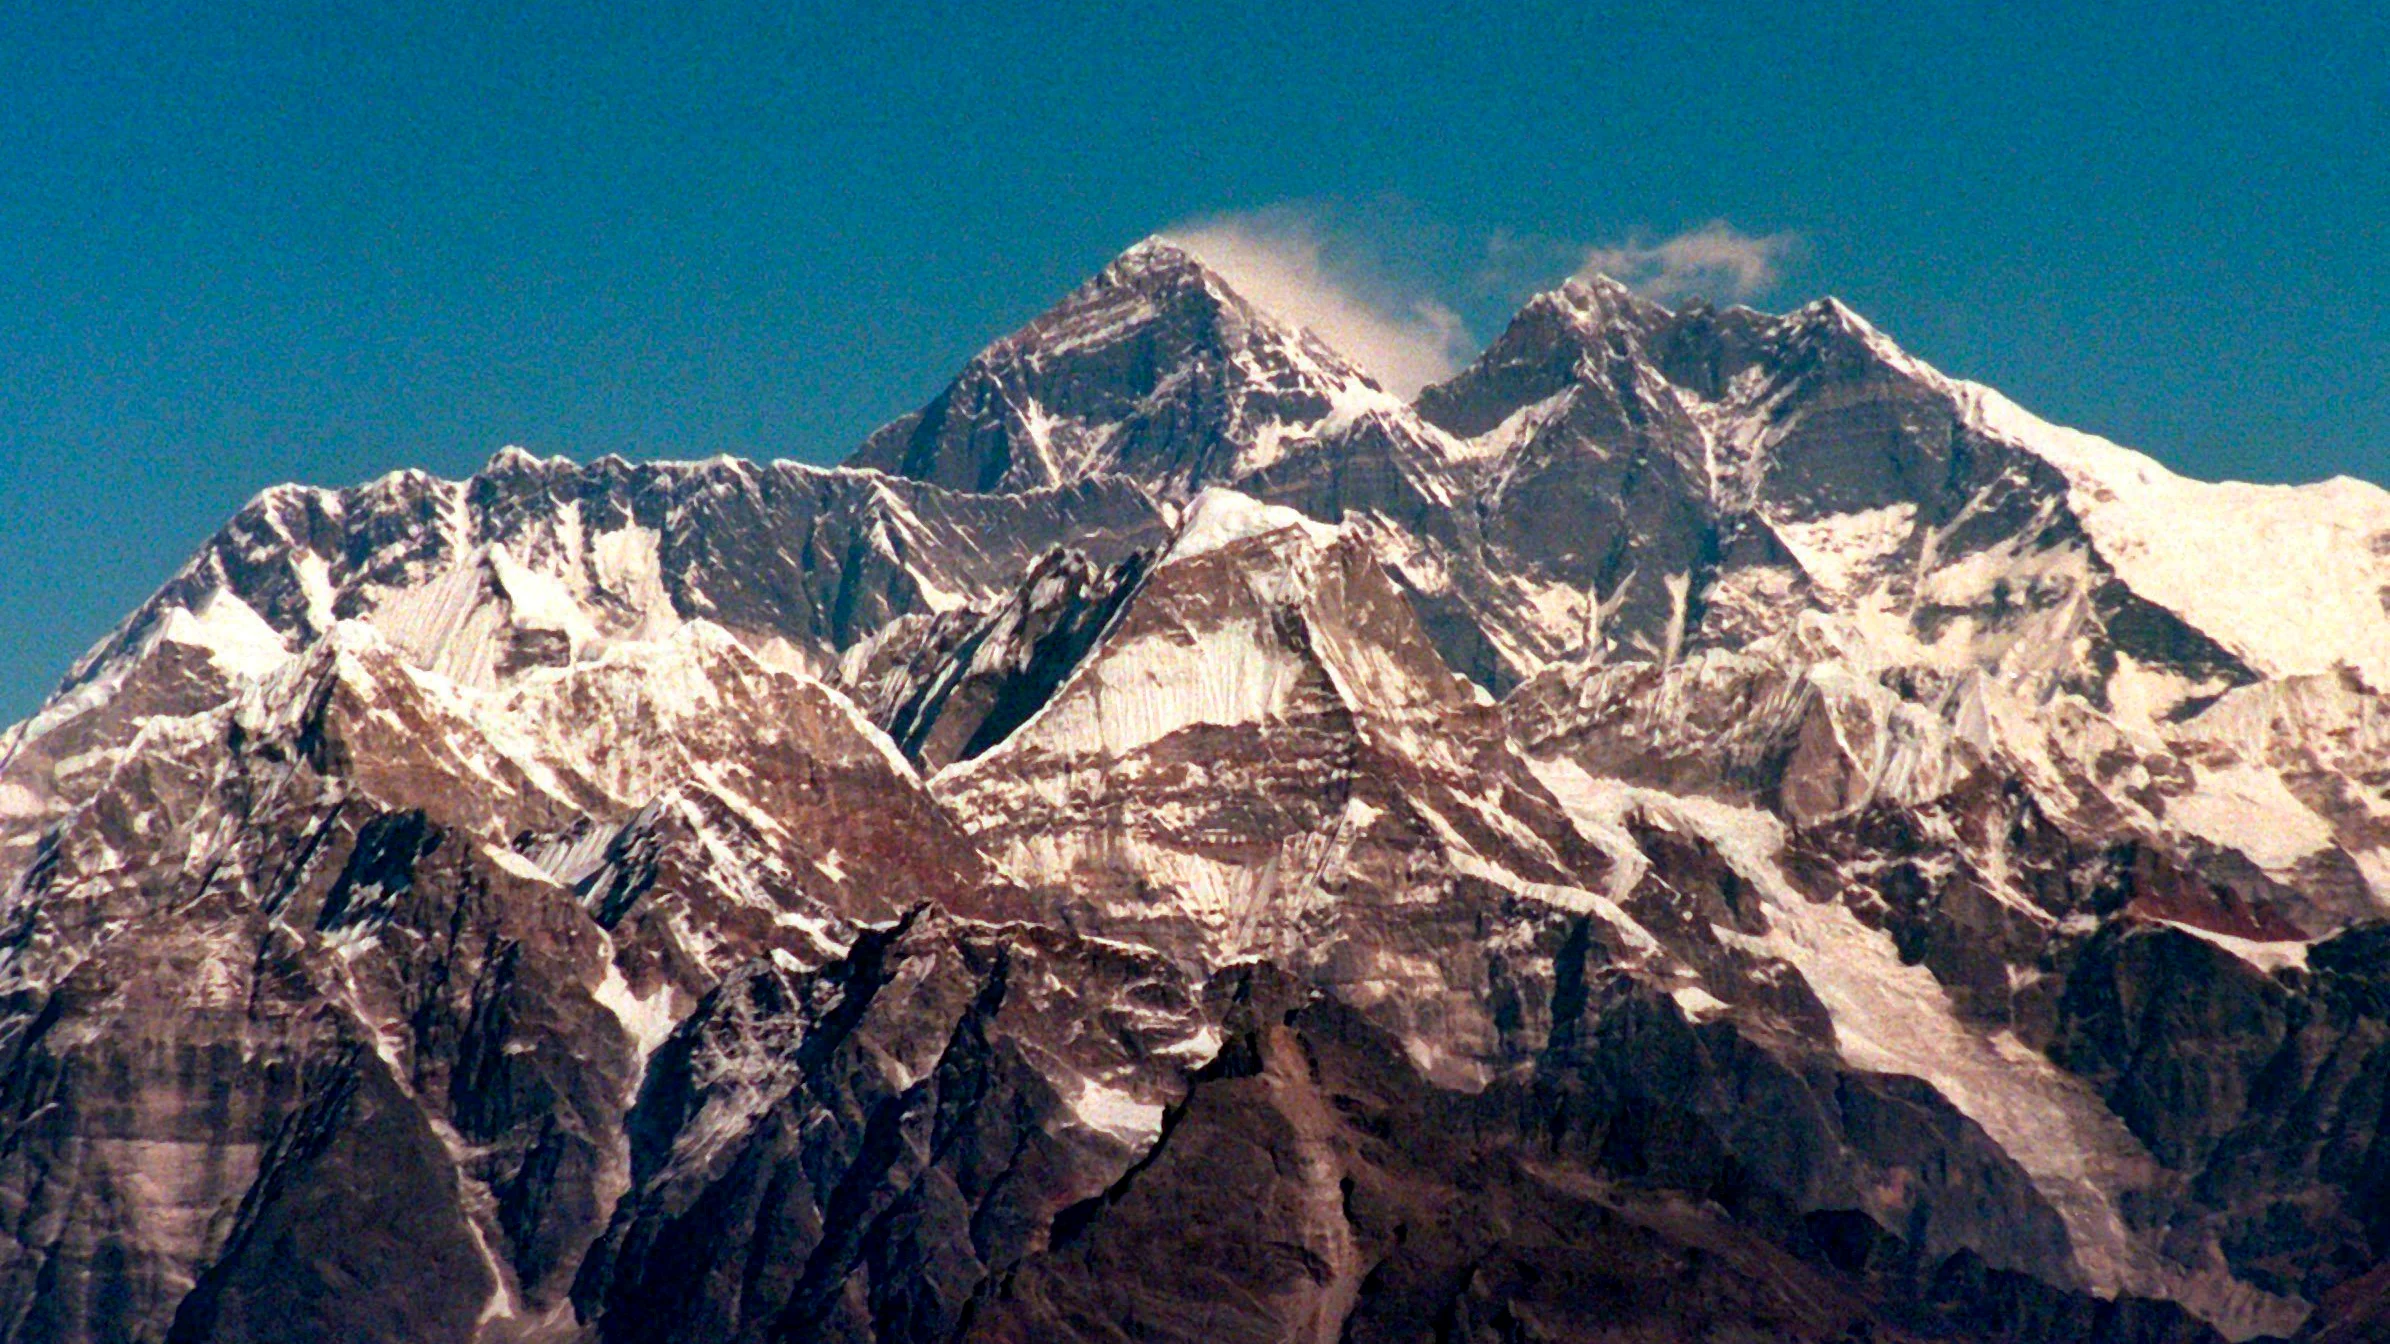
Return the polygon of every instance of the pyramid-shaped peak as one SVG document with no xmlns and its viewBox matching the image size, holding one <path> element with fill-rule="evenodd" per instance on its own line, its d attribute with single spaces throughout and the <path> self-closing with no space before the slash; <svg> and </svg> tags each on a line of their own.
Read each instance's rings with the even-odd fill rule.
<svg viewBox="0 0 2390 1344">
<path fill-rule="evenodd" d="M 1471 365 L 1446 382 L 1423 389 L 1416 404 L 1422 418 L 1464 439 L 1488 432 L 1521 409 L 1567 390 L 1609 361 L 1634 351 L 1674 319 L 1671 311 L 1608 275 L 1597 273 L 1573 277 L 1528 299 L 1493 343 Z"/>
<path fill-rule="evenodd" d="M 1184 246 L 1161 235 L 1151 235 L 1130 246 L 1038 318 L 1006 339 L 1030 337 L 1044 327 L 1085 309 L 1121 306 L 1124 302 L 1152 304 L 1166 310 L 1188 309 L 1207 314 L 1236 305 L 1240 300 L 1227 281 Z"/>
<path fill-rule="evenodd" d="M 1539 306 L 1568 315 L 1579 326 L 1596 326 L 1625 320 L 1645 324 L 1665 320 L 1672 315 L 1669 308 L 1604 272 L 1576 275 L 1528 300 L 1528 310 Z"/>
<path fill-rule="evenodd" d="M 1307 330 L 1250 302 L 1182 242 L 1158 235 L 1142 239 L 1047 311 L 977 353 L 931 405 L 876 432 L 849 462 L 968 491 L 1012 491 L 1066 484 L 1105 474 L 1133 475 L 1176 497 L 1239 474 L 1248 459 L 1324 420 L 1335 408 L 1379 392 L 1366 374 Z"/>
<path fill-rule="evenodd" d="M 990 345 L 982 355 L 1010 347 L 1050 343 L 1058 333 L 1077 328 L 1090 313 L 1105 321 L 1115 320 L 1105 315 L 1119 314 L 1120 331 L 1166 319 L 1208 321 L 1234 296 L 1227 284 L 1184 249 L 1157 236 L 1131 246 L 1035 318 Z"/>
<path fill-rule="evenodd" d="M 1931 372 L 1881 330 L 1837 297 L 1829 294 L 1775 320 L 1787 345 L 1836 348 L 1851 356 L 1881 364 L 1905 375 L 1927 377 Z"/>
<path fill-rule="evenodd" d="M 1049 317 L 1085 306 L 1114 304 L 1125 294 L 1155 304 L 1163 313 L 1199 322 L 1226 344 L 1253 342 L 1303 347 L 1312 360 L 1345 369 L 1352 368 L 1349 361 L 1296 319 L 1239 286 L 1221 266 L 1205 258 L 1198 246 L 1166 234 L 1153 234 L 1128 247 L 1089 282 L 1051 310 Z M 1034 323 L 1023 334 L 1037 330 Z"/>
<path fill-rule="evenodd" d="M 1881 336 L 1877 328 L 1838 297 L 1827 295 L 1812 301 L 1785 315 L 1787 320 L 1812 327 L 1832 327 L 1858 335 Z"/>
<path fill-rule="evenodd" d="M 1286 347 L 1302 362 L 1328 370 L 1336 380 L 1363 375 L 1347 360 L 1299 324 L 1255 302 L 1187 244 L 1158 233 L 1138 241 L 1045 312 L 980 352 L 980 363 L 1010 355 L 1045 359 L 1068 353 L 1078 358 L 1125 343 L 1157 339 L 1227 352 L 1250 347 Z"/>
</svg>

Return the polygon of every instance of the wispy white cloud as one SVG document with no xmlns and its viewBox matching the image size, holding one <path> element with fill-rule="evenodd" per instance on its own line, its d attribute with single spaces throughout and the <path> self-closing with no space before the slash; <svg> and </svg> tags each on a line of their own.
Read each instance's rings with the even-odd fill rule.
<svg viewBox="0 0 2390 1344">
<path fill-rule="evenodd" d="M 1716 220 L 1653 244 L 1637 240 L 1586 249 L 1575 273 L 1581 278 L 1604 273 L 1654 298 L 1671 299 L 1697 295 L 1714 299 L 1737 300 L 1750 298 L 1773 288 L 1780 276 L 1779 265 L 1799 240 L 1791 233 L 1756 235 L 1744 233 L 1723 220 Z"/>
<path fill-rule="evenodd" d="M 1407 399 L 1425 385 L 1452 376 L 1475 352 L 1475 342 L 1458 313 L 1425 292 L 1392 280 L 1372 267 L 1364 246 L 1328 230 L 1300 207 L 1277 207 L 1261 211 L 1205 217 L 1165 230 L 1164 236 L 1195 254 L 1255 306 L 1308 329 L 1370 374 L 1390 392 Z"/>
</svg>

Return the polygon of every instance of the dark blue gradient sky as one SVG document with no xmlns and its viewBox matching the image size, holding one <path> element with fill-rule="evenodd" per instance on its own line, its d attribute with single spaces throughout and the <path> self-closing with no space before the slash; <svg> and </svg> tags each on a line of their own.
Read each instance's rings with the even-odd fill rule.
<svg viewBox="0 0 2390 1344">
<path fill-rule="evenodd" d="M 621 8 L 122 3 L 0 6 L 0 704 L 0 720 L 26 713 L 67 665 L 257 488 L 284 479 L 345 484 L 405 464 L 460 475 L 508 441 L 567 455 L 840 457 L 874 425 L 922 401 L 973 348 L 1029 316 L 1145 232 L 1224 212 L 1297 220 L 1379 295 L 1433 297 L 1484 339 L 1526 289 L 1558 279 L 1590 248 L 1655 241 L 1718 219 L 1750 235 L 1793 235 L 1760 307 L 1836 292 L 1924 358 L 2200 476 L 2390 475 L 2390 20 L 2378 6 L 1087 4 L 682 6 L 672 21 L 591 13 Z"/>
</svg>

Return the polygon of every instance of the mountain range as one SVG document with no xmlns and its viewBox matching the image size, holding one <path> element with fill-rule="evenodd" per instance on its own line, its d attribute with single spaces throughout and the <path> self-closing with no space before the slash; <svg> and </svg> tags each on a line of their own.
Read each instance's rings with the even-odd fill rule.
<svg viewBox="0 0 2390 1344">
<path fill-rule="evenodd" d="M 1473 365 L 1408 401 L 1165 238 L 1140 243 L 831 469 L 789 462 L 580 463 L 507 449 L 463 482 L 404 471 L 343 491 L 280 486 L 255 498 L 0 740 L 0 1340 L 817 1341 L 2353 1341 L 2390 1333 L 2390 492 L 2346 478 L 2300 487 L 2199 483 L 1927 366 L 1834 299 L 1782 314 L 1654 302 L 1600 277 L 1535 296 Z"/>
</svg>

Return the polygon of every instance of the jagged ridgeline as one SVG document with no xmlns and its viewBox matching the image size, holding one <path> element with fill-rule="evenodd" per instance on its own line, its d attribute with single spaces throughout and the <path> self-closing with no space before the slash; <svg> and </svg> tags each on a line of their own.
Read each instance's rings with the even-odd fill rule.
<svg viewBox="0 0 2390 1344">
<path fill-rule="evenodd" d="M 350 490 L 268 490 L 0 740 L 0 1340 L 777 1341 L 2362 1340 L 2390 1330 L 2390 494 L 2350 479 L 2297 488 L 2197 483 L 1928 368 L 1831 299 L 1788 314 L 1656 305 L 1599 279 L 1538 295 L 1469 369 L 1407 402 L 1168 242 L 1149 241 L 968 365 L 931 404 L 875 433 L 846 466 L 542 460 L 509 449 L 465 482 L 403 472 Z"/>
</svg>

